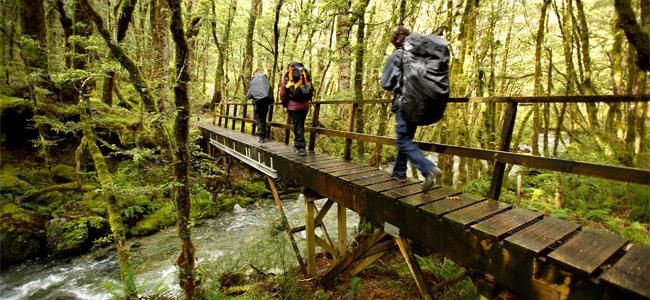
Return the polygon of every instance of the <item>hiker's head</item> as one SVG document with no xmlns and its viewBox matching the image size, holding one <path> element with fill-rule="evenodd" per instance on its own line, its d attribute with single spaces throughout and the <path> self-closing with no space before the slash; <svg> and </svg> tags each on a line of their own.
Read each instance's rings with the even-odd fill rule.
<svg viewBox="0 0 650 300">
<path fill-rule="evenodd" d="M 398 49 L 402 48 L 403 47 L 405 38 L 410 34 L 409 30 L 402 26 L 398 26 L 393 32 L 391 36 L 391 43 Z"/>
</svg>

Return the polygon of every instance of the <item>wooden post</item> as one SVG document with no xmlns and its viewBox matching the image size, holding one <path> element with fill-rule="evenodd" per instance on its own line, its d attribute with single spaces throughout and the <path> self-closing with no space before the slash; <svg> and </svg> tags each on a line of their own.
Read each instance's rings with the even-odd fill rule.
<svg viewBox="0 0 650 300">
<path fill-rule="evenodd" d="M 508 103 L 506 108 L 501 135 L 501 139 L 498 148 L 499 151 L 509 151 L 514 127 L 518 103 L 513 101 Z M 487 196 L 492 199 L 497 200 L 499 198 L 505 171 L 505 163 L 494 161 L 494 169 L 490 188 Z"/>
<path fill-rule="evenodd" d="M 410 271 L 412 274 L 416 282 L 416 284 L 424 300 L 425 299 L 432 299 L 431 294 L 428 287 L 423 279 L 421 270 L 419 264 L 416 259 L 411 250 L 407 240 L 401 237 L 397 237 L 395 240 L 399 247 L 400 251 L 405 259 Z"/>
<path fill-rule="evenodd" d="M 347 252 L 347 237 L 346 214 L 346 208 L 341 204 L 337 202 L 337 219 L 338 233 L 337 231 L 338 237 L 338 245 L 339 259 L 345 256 Z"/>
<path fill-rule="evenodd" d="M 522 175 L 520 174 L 518 175 L 517 176 L 517 181 L 516 200 L 516 206 L 519 207 L 520 207 L 521 200 L 522 194 Z"/>
<path fill-rule="evenodd" d="M 233 113 L 232 118 L 233 116 L 231 127 L 232 130 L 235 130 L 236 120 L 237 115 L 239 106 L 238 104 L 233 104 Z"/>
<path fill-rule="evenodd" d="M 305 218 L 306 229 L 307 255 L 307 276 L 312 277 L 316 276 L 316 267 L 315 244 L 316 244 L 315 237 L 315 231 L 314 216 L 315 206 L 313 201 L 314 199 L 308 193 L 300 195 L 304 198 L 306 211 Z"/>
<path fill-rule="evenodd" d="M 245 132 L 246 120 L 247 109 L 248 105 L 247 104 L 243 104 L 242 120 L 241 123 L 241 132 L 243 133 Z"/>
<path fill-rule="evenodd" d="M 290 140 L 290 130 L 291 129 L 287 128 L 285 130 L 285 136 L 284 143 L 288 145 Z M 287 111 L 287 115 L 286 124 L 292 124 L 292 120 L 291 115 L 290 116 L 288 109 Z"/>
<path fill-rule="evenodd" d="M 226 108 L 226 111 L 224 117 L 225 115 L 224 120 L 224 126 L 222 127 L 227 128 L 228 128 L 228 124 L 229 120 L 228 118 L 230 109 L 230 105 L 229 104 L 225 104 Z"/>
<path fill-rule="evenodd" d="M 358 104 L 357 103 L 353 103 L 352 105 L 348 127 L 348 132 L 353 132 L 354 128 L 355 120 L 356 116 L 356 112 Z M 351 158 L 351 147 L 352 139 L 348 138 L 346 138 L 345 144 L 344 159 L 346 160 L 350 160 Z"/>
<path fill-rule="evenodd" d="M 317 103 L 314 105 L 314 109 L 312 117 L 312 122 L 311 126 L 314 128 L 318 127 L 319 121 L 320 107 L 320 103 Z M 313 152 L 315 148 L 316 137 L 316 133 L 311 131 L 310 135 L 309 146 L 309 152 Z"/>
<path fill-rule="evenodd" d="M 296 256 L 300 266 L 303 274 L 307 275 L 307 270 L 304 262 L 301 256 L 290 227 L 280 199 L 277 190 L 273 181 L 270 177 L 266 177 L 274 197 L 276 203 L 276 207 L 281 216 L 283 224 L 283 228 L 284 228 L 292 245 L 292 247 Z"/>
</svg>

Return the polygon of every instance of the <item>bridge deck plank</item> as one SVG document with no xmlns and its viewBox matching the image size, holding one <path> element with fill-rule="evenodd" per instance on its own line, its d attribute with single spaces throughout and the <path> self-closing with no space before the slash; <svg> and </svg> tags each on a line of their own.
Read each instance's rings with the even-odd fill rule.
<svg viewBox="0 0 650 300">
<path fill-rule="evenodd" d="M 391 181 L 396 182 L 389 175 L 384 172 L 384 174 L 381 174 L 377 176 L 367 178 L 354 181 L 352 182 L 355 184 L 361 186 L 369 186 L 374 184 L 386 182 Z"/>
<path fill-rule="evenodd" d="M 412 185 L 401 187 L 395 188 L 381 193 L 388 197 L 392 198 L 397 199 L 413 195 L 419 193 L 423 193 L 421 184 L 416 185 Z M 426 191 L 429 192 L 433 190 L 441 187 L 436 185 L 435 185 L 430 188 Z M 417 181 L 416 183 L 421 183 L 421 181 Z"/>
<path fill-rule="evenodd" d="M 361 180 L 367 178 L 378 176 L 385 174 L 387 173 L 381 170 L 372 170 L 372 171 L 342 176 L 340 178 L 341 180 L 348 181 L 353 182 L 351 181 Z"/>
<path fill-rule="evenodd" d="M 478 196 L 469 194 L 460 194 L 457 192 L 448 189 L 444 192 L 449 196 L 443 196 L 442 194 L 436 199 L 440 200 L 438 201 L 427 203 L 419 208 L 425 211 L 425 212 L 430 213 L 439 217 L 445 214 L 462 209 L 483 201 L 486 198 Z M 403 200 L 407 200 L 409 197 Z"/>
<path fill-rule="evenodd" d="M 404 198 L 400 199 L 400 202 L 409 206 L 418 207 L 426 204 L 432 202 L 436 201 L 441 200 L 447 197 L 460 194 L 460 192 L 451 189 L 447 187 L 436 186 L 430 190 L 426 192 L 422 192 L 411 195 Z"/>
<path fill-rule="evenodd" d="M 340 165 L 334 166 L 329 167 L 320 169 L 321 172 L 328 173 L 332 172 L 358 168 L 358 165 L 346 162 L 346 163 Z"/>
<path fill-rule="evenodd" d="M 591 230 L 582 231 L 547 256 L 552 259 L 571 268 L 591 274 L 616 252 L 625 245 L 626 240 L 619 236 L 601 231 Z"/>
<path fill-rule="evenodd" d="M 496 239 L 500 239 L 508 233 L 528 224 L 533 221 L 540 219 L 543 215 L 541 212 L 535 212 L 521 208 L 515 208 L 505 212 L 483 222 L 474 225 L 471 227 L 485 237 Z"/>
<path fill-rule="evenodd" d="M 415 185 L 421 188 L 421 185 L 417 184 L 417 182 L 413 181 L 409 181 L 402 183 L 399 182 L 395 180 L 389 180 L 389 181 L 373 184 L 374 185 L 365 186 L 365 188 L 371 190 L 375 192 L 382 192 L 394 189 Z"/>
<path fill-rule="evenodd" d="M 601 279 L 614 285 L 622 287 L 636 292 L 645 297 L 650 297 L 650 264 L 648 263 L 650 260 L 650 246 L 648 245 L 637 244 L 632 246 L 621 259 L 602 275 Z"/>
<path fill-rule="evenodd" d="M 481 202 L 463 209 L 447 214 L 444 218 L 456 224 L 464 226 L 468 226 L 478 222 L 484 219 L 502 212 L 512 207 L 510 204 L 505 203 L 493 200 L 487 200 L 482 202 Z"/>
<path fill-rule="evenodd" d="M 330 175 L 335 177 L 339 177 L 347 175 L 352 175 L 366 172 L 371 171 L 378 170 L 378 169 L 374 167 L 362 166 L 358 166 L 357 164 L 357 168 L 353 169 L 349 169 L 337 171 L 330 171 L 329 173 Z"/>
<path fill-rule="evenodd" d="M 546 217 L 540 221 L 520 231 L 505 239 L 506 243 L 532 252 L 538 254 L 562 240 L 580 228 L 580 226 L 571 222 L 551 217 Z"/>
</svg>

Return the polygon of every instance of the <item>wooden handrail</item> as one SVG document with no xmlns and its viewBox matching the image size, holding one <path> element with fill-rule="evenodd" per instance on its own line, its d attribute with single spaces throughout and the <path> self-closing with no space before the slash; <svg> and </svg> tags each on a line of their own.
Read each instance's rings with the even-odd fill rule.
<svg viewBox="0 0 650 300">
<path fill-rule="evenodd" d="M 600 164 L 521 154 L 510 152 L 432 143 L 415 141 L 418 147 L 425 151 L 495 162 L 512 164 L 535 168 L 613 180 L 646 185 L 650 185 L 650 170 Z M 396 138 L 316 127 L 305 127 L 305 131 L 310 133 L 355 140 L 365 142 L 396 146 Z M 254 119 L 218 115 L 218 117 L 235 121 L 254 123 Z M 286 129 L 291 129 L 292 125 L 275 122 L 268 122 L 269 126 Z"/>
</svg>

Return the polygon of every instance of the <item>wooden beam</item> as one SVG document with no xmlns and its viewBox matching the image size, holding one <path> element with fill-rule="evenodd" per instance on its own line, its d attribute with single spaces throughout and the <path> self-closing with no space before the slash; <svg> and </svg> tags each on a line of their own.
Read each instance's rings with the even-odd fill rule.
<svg viewBox="0 0 650 300">
<path fill-rule="evenodd" d="M 352 268 L 352 269 L 349 273 L 351 277 L 356 275 L 366 268 L 367 267 L 375 262 L 385 255 L 388 251 L 382 251 L 384 252 L 379 252 L 364 258 Z"/>
<path fill-rule="evenodd" d="M 429 288 L 424 281 L 420 267 L 416 259 L 411 250 L 407 240 L 402 237 L 396 237 L 395 240 L 399 247 L 400 251 L 405 259 L 410 271 L 414 278 L 416 282 L 418 288 L 423 298 L 428 300 L 432 298 Z"/>
<path fill-rule="evenodd" d="M 289 224 L 276 188 L 274 183 L 272 179 L 267 176 L 267 179 L 276 203 L 276 207 L 281 216 L 283 224 L 283 227 L 291 243 L 293 249 L 302 271 L 306 275 L 307 273 L 307 269 L 300 254 L 300 252 L 295 241 L 293 234 L 291 233 Z"/>
<path fill-rule="evenodd" d="M 387 235 L 381 228 L 377 228 L 366 240 L 359 244 L 357 248 L 356 248 L 346 256 L 341 259 L 323 276 L 322 280 L 323 284 L 327 285 L 331 283 L 336 276 L 342 272 L 350 265 L 364 254 L 368 250 L 371 248 L 384 237 Z"/>
<path fill-rule="evenodd" d="M 315 248 L 316 242 L 315 238 L 314 214 L 315 206 L 313 201 L 308 195 L 302 194 L 304 198 L 305 207 L 306 211 L 305 216 L 306 231 L 307 253 L 307 276 L 312 277 L 316 276 L 316 265 Z"/>
<path fill-rule="evenodd" d="M 347 235 L 346 210 L 345 206 L 340 203 L 337 203 L 337 220 L 338 250 L 340 257 L 344 257 L 347 252 Z"/>
</svg>

